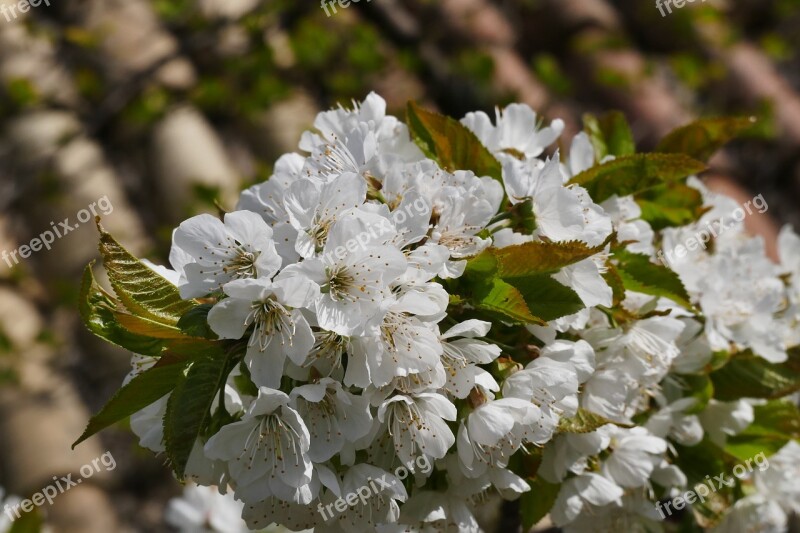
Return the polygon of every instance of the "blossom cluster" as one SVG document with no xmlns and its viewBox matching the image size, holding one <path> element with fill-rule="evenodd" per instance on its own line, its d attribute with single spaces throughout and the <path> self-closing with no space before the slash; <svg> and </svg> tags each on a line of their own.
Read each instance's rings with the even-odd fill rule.
<svg viewBox="0 0 800 533">
<path fill-rule="evenodd" d="M 221 218 L 203 214 L 184 221 L 174 232 L 169 268 L 151 266 L 176 286 L 184 299 L 210 303 L 206 322 L 217 338 L 245 345 L 242 361 L 231 371 L 211 413 L 225 412 L 227 421 L 196 442 L 185 475 L 200 484 L 233 491 L 249 528 L 262 529 L 276 523 L 292 530 L 339 531 L 480 531 L 474 507 L 496 495 L 511 500 L 531 491 L 529 462 L 539 463 L 536 478 L 559 488 L 549 516 L 567 531 L 592 531 L 622 523 L 657 528 L 660 521 L 652 503 L 689 484 L 673 448 L 709 441 L 719 446 L 751 424 L 757 401 L 701 399 L 685 378 L 706 368 L 721 351 L 751 352 L 773 364 L 780 364 L 800 341 L 800 238 L 787 227 L 780 236 L 781 264 L 769 262 L 760 239 L 749 236 L 737 225 L 713 243 L 669 265 L 690 296 L 685 304 L 627 284 L 620 292 L 614 262 L 627 255 L 655 263 L 657 253 L 738 206 L 690 178 L 685 186 L 702 197 L 707 212 L 686 226 L 653 229 L 632 194 L 596 199 L 573 178 L 615 156 L 599 153 L 586 132 L 564 141 L 562 121 L 544 122 L 526 105 L 510 105 L 492 118 L 479 111 L 461 120 L 500 165 L 503 180 L 441 165 L 411 137 L 408 126 L 385 112 L 385 102 L 373 93 L 360 104 L 321 113 L 294 153 L 279 158 L 270 179 L 244 191 L 235 209 Z M 579 245 L 590 253 L 547 276 L 578 296 L 580 311 L 521 326 L 485 313 L 458 294 L 472 259 L 488 251 L 511 249 L 528 243 Z M 316 511 L 356 489 L 424 457 L 431 464 L 331 517 Z M 162 425 L 170 395 L 132 415 L 131 426 L 143 445 L 159 453 L 166 447 Z M 783 498 L 775 487 L 792 480 L 755 481 L 775 492 L 739 505 L 731 513 L 762 512 L 765 521 L 796 508 L 796 498 Z M 157 357 L 136 355 L 129 381 L 157 363 Z M 597 422 L 574 432 L 568 428 L 587 417 Z M 532 224 L 514 224 L 514 217 L 522 212 Z M 569 145 L 568 154 L 552 149 Z"/>
</svg>

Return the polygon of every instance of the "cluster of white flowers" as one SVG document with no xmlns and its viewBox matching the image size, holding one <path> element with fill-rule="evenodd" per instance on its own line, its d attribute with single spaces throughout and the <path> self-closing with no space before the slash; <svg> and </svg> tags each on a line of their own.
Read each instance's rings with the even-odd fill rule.
<svg viewBox="0 0 800 533">
<path fill-rule="evenodd" d="M 592 145 L 584 132 L 572 139 L 569 154 L 542 155 L 561 135 L 563 124 L 555 120 L 546 127 L 527 105 L 510 105 L 493 119 L 483 113 L 471 113 L 462 120 L 502 164 L 503 182 L 464 170 L 448 172 L 426 156 L 411 139 L 405 124 L 385 113 L 385 102 L 374 93 L 353 110 L 339 109 L 320 114 L 299 145 L 305 155 L 287 154 L 277 161 L 272 178 L 243 192 L 236 210 L 219 219 L 205 214 L 186 220 L 174 232 L 170 271 L 154 266 L 178 287 L 183 298 L 214 298 L 207 322 L 220 339 L 247 339 L 244 362 L 229 375 L 223 407 L 234 419 L 206 441 L 196 443 L 186 474 L 198 483 L 232 489 L 249 527 L 259 529 L 276 523 L 294 530 L 339 531 L 480 531 L 473 506 L 493 493 L 512 500 L 531 488 L 510 463 L 516 451 L 543 451 L 539 477 L 562 486 L 550 514 L 555 524 L 577 532 L 595 530 L 598 523 L 655 525 L 654 487 L 685 487 L 687 477 L 674 463 L 668 440 L 690 445 L 707 436 L 720 444 L 754 419 L 751 403 L 711 401 L 700 413 L 678 376 L 704 367 L 717 349 L 750 348 L 771 361 L 785 360 L 787 348 L 799 343 L 800 287 L 786 280 L 800 278 L 800 239 L 787 228 L 781 236 L 782 266 L 767 261 L 761 241 L 734 228 L 717 241 L 713 252 L 701 250 L 673 265 L 705 319 L 671 301 L 627 290 L 622 306 L 630 318 L 618 322 L 609 312 L 615 295 L 606 278 L 613 232 L 629 252 L 656 257 L 655 234 L 630 195 L 595 203 L 584 188 L 566 182 L 597 163 Z M 527 242 L 581 241 L 599 253 L 560 270 L 552 278 L 576 292 L 586 309 L 543 325 L 526 326 L 539 345 L 527 366 L 498 364 L 503 348 L 489 339 L 490 322 L 451 317 L 447 283 L 463 275 L 467 260 L 490 246 L 501 248 Z M 163 399 L 131 417 L 143 447 L 164 451 L 161 423 L 168 399 Z M 531 206 L 537 229 L 524 235 L 497 216 L 504 201 Z M 559 423 L 585 410 L 613 422 L 588 433 L 560 432 Z M 392 485 L 339 512 L 330 503 L 381 477 Z M 663 231 L 664 247 L 696 230 L 691 227 Z M 736 206 L 703 190 L 712 212 Z M 132 376 L 153 365 L 155 358 L 136 356 Z M 427 472 L 414 468 L 415 459 L 424 456 L 436 467 Z M 391 474 L 401 465 L 413 472 L 403 483 Z M 655 410 L 645 425 L 634 425 L 634 416 Z M 753 499 L 739 514 L 764 506 Z"/>
<path fill-rule="evenodd" d="M 241 518 L 242 504 L 234 499 L 231 493 L 222 494 L 214 487 L 189 484 L 185 487 L 182 495 L 169 501 L 165 515 L 166 522 L 182 533 L 199 532 L 230 533 L 248 533 L 250 530 Z"/>
<path fill-rule="evenodd" d="M 730 220 L 736 227 L 719 235 L 714 242 L 714 254 L 703 249 L 689 250 L 684 257 L 672 259 L 669 266 L 680 275 L 682 281 L 708 319 L 705 323 L 705 336 L 713 351 L 728 350 L 732 344 L 739 349 L 751 349 L 769 361 L 779 363 L 787 359 L 786 348 L 800 344 L 800 333 L 797 326 L 800 315 L 800 286 L 797 282 L 800 271 L 800 237 L 788 226 L 782 229 L 779 239 L 780 264 L 773 263 L 766 256 L 762 239 L 748 236 L 742 231 L 742 223 L 733 220 L 732 212 L 740 207 L 731 199 L 705 190 L 698 181 L 693 185 L 704 192 L 705 202 L 711 208 L 697 223 L 679 228 L 666 229 L 663 233 L 665 248 L 676 245 L 713 220 L 721 219 Z M 788 288 L 781 276 L 790 281 Z"/>
<path fill-rule="evenodd" d="M 797 480 L 800 476 L 800 445 L 795 441 L 791 441 L 770 458 L 770 468 L 765 470 L 757 470 L 753 472 L 755 492 L 736 502 L 716 531 L 718 533 L 745 533 L 751 531 L 787 531 L 791 515 L 800 514 L 800 484 Z"/>
<path fill-rule="evenodd" d="M 221 494 L 216 487 L 191 484 L 187 484 L 181 495 L 169 501 L 167 506 L 165 515 L 166 523 L 181 533 L 248 533 L 252 531 L 241 517 L 243 504 L 235 499 L 231 493 Z M 273 525 L 258 531 L 261 533 L 286 533 L 290 531 L 281 526 Z"/>
</svg>

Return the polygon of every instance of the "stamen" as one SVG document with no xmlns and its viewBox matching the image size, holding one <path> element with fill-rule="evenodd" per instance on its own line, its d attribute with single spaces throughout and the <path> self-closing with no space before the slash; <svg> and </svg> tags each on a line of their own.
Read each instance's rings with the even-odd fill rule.
<svg viewBox="0 0 800 533">
<path fill-rule="evenodd" d="M 245 326 L 256 325 L 248 345 L 252 346 L 257 343 L 261 351 L 264 351 L 275 334 L 280 334 L 282 344 L 292 344 L 296 329 L 296 325 L 289 312 L 281 303 L 271 297 L 264 301 L 254 303 L 251 311 L 245 319 Z"/>
<path fill-rule="evenodd" d="M 260 254 L 260 251 L 249 251 L 241 244 L 236 241 L 236 245 L 233 249 L 234 257 L 225 263 L 222 269 L 226 274 L 233 275 L 236 279 L 249 278 L 256 278 L 259 274 L 256 266 L 256 262 Z"/>
</svg>

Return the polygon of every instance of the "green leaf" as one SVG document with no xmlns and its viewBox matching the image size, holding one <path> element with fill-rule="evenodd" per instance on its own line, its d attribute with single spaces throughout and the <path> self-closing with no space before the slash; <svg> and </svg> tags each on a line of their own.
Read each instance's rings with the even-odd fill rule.
<svg viewBox="0 0 800 533">
<path fill-rule="evenodd" d="M 196 441 L 204 432 L 211 420 L 211 407 L 213 402 L 224 388 L 227 377 L 237 363 L 230 351 L 226 355 L 219 345 L 212 349 L 206 350 L 196 356 L 182 375 L 169 398 L 164 419 L 164 438 L 168 460 L 177 478 L 182 480 L 189 456 Z M 219 409 L 225 409 L 222 404 Z"/>
<path fill-rule="evenodd" d="M 602 251 L 611 239 L 596 247 L 590 247 L 580 241 L 558 242 L 532 242 L 501 248 L 490 248 L 481 254 L 490 254 L 494 256 L 496 262 L 497 274 L 504 279 L 543 274 L 554 274 L 563 268 L 588 258 Z M 480 263 L 480 256 L 476 262 Z"/>
<path fill-rule="evenodd" d="M 422 108 L 413 102 L 409 102 L 407 110 L 407 122 L 412 138 L 427 156 L 438 161 L 441 166 L 448 171 L 463 170 L 470 170 L 479 176 L 489 176 L 502 182 L 502 165 L 480 141 L 474 133 L 455 119 Z"/>
<path fill-rule="evenodd" d="M 725 447 L 725 452 L 741 461 L 745 461 L 758 455 L 763 453 L 765 457 L 770 457 L 782 449 L 791 440 L 787 437 L 778 435 L 739 435 L 730 438 Z"/>
<path fill-rule="evenodd" d="M 182 332 L 179 328 L 163 324 L 141 317 L 124 312 L 119 311 L 115 311 L 114 315 L 119 324 L 129 331 L 135 334 L 158 339 L 184 339 L 188 336 Z"/>
<path fill-rule="evenodd" d="M 754 406 L 754 422 L 743 431 L 734 436 L 728 437 L 724 451 L 742 461 L 752 458 L 761 453 L 768 457 L 780 450 L 790 440 L 800 440 L 800 409 L 790 401 L 774 400 L 765 404 Z"/>
<path fill-rule="evenodd" d="M 33 511 L 27 512 L 22 512 L 19 518 L 13 521 L 10 528 L 6 533 L 39 533 L 43 530 L 44 522 L 39 508 L 34 507 Z"/>
<path fill-rule="evenodd" d="M 495 315 L 499 315 L 499 319 L 510 319 L 518 323 L 525 323 L 544 325 L 544 321 L 532 314 L 523 296 L 516 288 L 500 279 L 496 278 L 491 278 L 476 284 L 474 290 L 473 299 L 477 308 Z"/>
<path fill-rule="evenodd" d="M 700 191 L 680 182 L 675 182 L 654 187 L 637 195 L 635 199 L 642 211 L 641 218 L 649 223 L 654 230 L 687 225 L 698 220 L 707 210 L 703 205 L 703 199 Z"/>
<path fill-rule="evenodd" d="M 693 309 L 689 295 L 676 273 L 662 265 L 652 263 L 647 255 L 631 253 L 618 248 L 614 253 L 614 257 L 617 261 L 617 270 L 626 289 L 654 296 L 669 298 L 687 309 Z"/>
<path fill-rule="evenodd" d="M 713 351 L 710 361 L 705 365 L 705 370 L 708 372 L 712 372 L 721 368 L 728 364 L 728 362 L 732 359 L 733 355 L 729 352 L 724 350 Z"/>
<path fill-rule="evenodd" d="M 552 484 L 537 476 L 536 478 L 526 480 L 532 489 L 522 494 L 520 506 L 524 531 L 528 531 L 535 525 L 544 518 L 553 506 L 556 500 L 562 484 Z"/>
<path fill-rule="evenodd" d="M 552 278 L 550 274 L 542 274 L 501 278 L 494 272 L 476 276 L 476 270 L 472 270 L 457 287 L 469 286 L 469 294 L 461 294 L 467 299 L 471 301 L 477 308 L 487 312 L 502 320 L 510 319 L 518 323 L 543 325 L 547 321 L 576 313 L 585 307 L 576 292 Z M 481 262 L 483 267 L 494 259 L 487 255 Z"/>
<path fill-rule="evenodd" d="M 686 154 L 696 159 L 705 161 L 724 145 L 734 138 L 754 127 L 756 123 L 755 117 L 741 117 L 737 118 L 723 118 L 701 119 L 679 128 L 668 134 L 659 144 L 656 149 L 657 152 Z"/>
<path fill-rule="evenodd" d="M 93 262 L 86 267 L 83 275 L 80 292 L 79 305 L 79 311 L 85 325 L 95 335 L 122 348 L 144 355 L 159 355 L 164 347 L 163 340 L 134 333 L 122 326 L 118 320 L 118 309 L 122 306 L 114 297 L 110 295 L 96 282 L 92 270 Z"/>
<path fill-rule="evenodd" d="M 725 365 L 711 373 L 710 377 L 715 387 L 715 397 L 722 401 L 732 401 L 742 398 L 776 399 L 800 391 L 800 349 L 796 348 L 788 351 L 789 358 L 786 362 L 777 364 L 768 361 L 750 351 L 734 354 Z"/>
<path fill-rule="evenodd" d="M 590 433 L 607 424 L 613 424 L 622 427 L 632 427 L 632 426 L 611 421 L 601 416 L 586 410 L 579 408 L 575 416 L 568 418 L 563 418 L 559 421 L 558 431 L 562 433 Z"/>
<path fill-rule="evenodd" d="M 191 310 L 182 316 L 178 323 L 178 327 L 184 334 L 188 335 L 210 339 L 216 339 L 217 335 L 213 332 L 208 323 L 208 315 L 214 304 L 202 304 L 192 308 Z"/>
<path fill-rule="evenodd" d="M 597 254 L 605 247 L 606 243 L 594 248 L 578 241 L 566 242 L 531 242 L 499 249 L 490 248 L 468 262 L 464 277 L 469 286 L 474 287 L 473 294 L 476 306 L 481 309 L 500 314 L 517 322 L 542 324 L 547 321 L 572 314 L 584 308 L 583 302 L 575 291 L 550 277 L 563 268 Z"/>
<path fill-rule="evenodd" d="M 533 200 L 529 198 L 510 207 L 506 212 L 510 214 L 510 221 L 509 228 L 516 232 L 528 235 L 533 234 L 537 227 L 536 216 L 533 207 Z"/>
<path fill-rule="evenodd" d="M 175 326 L 183 315 L 192 309 L 194 303 L 182 299 L 177 288 L 167 280 L 148 267 L 124 248 L 109 234 L 101 226 L 98 218 L 97 225 L 100 235 L 100 252 L 112 287 L 125 308 L 133 314 L 164 325 Z"/>
<path fill-rule="evenodd" d="M 240 363 L 239 366 L 240 373 L 234 376 L 233 380 L 237 390 L 243 394 L 246 394 L 254 397 L 258 395 L 258 387 L 253 383 L 250 371 L 245 363 Z"/>
<path fill-rule="evenodd" d="M 569 183 L 581 185 L 586 188 L 593 200 L 599 203 L 614 195 L 623 196 L 636 194 L 661 184 L 678 181 L 691 175 L 700 173 L 706 168 L 704 164 L 682 154 L 636 154 L 621 157 L 603 164 L 595 166 L 573 177 Z"/>
<path fill-rule="evenodd" d="M 117 422 L 126 418 L 164 397 L 174 389 L 189 361 L 187 358 L 165 355 L 152 367 L 139 374 L 119 390 L 103 408 L 100 412 L 91 418 L 84 432 L 72 446 L 73 448 L 93 435 Z"/>
<path fill-rule="evenodd" d="M 602 275 L 607 284 L 612 288 L 613 300 L 613 306 L 616 307 L 625 299 L 625 288 L 624 283 L 615 265 L 614 265 L 607 261 L 606 272 Z"/>
<path fill-rule="evenodd" d="M 796 440 L 800 439 L 800 409 L 791 399 L 781 399 L 779 400 L 773 400 L 761 405 L 754 405 L 754 422 L 743 432 L 740 435 L 752 434 L 757 431 L 762 434 L 769 433 L 780 433 L 792 439 Z"/>
<path fill-rule="evenodd" d="M 595 157 L 598 162 L 603 160 L 606 156 L 611 155 L 617 157 L 635 154 L 636 149 L 634 139 L 624 114 L 618 111 L 612 111 L 599 118 L 587 113 L 583 116 L 584 130 L 589 137 L 595 152 Z"/>
<path fill-rule="evenodd" d="M 507 282 L 516 288 L 523 297 L 531 312 L 541 320 L 548 321 L 576 313 L 585 307 L 581 299 L 575 291 L 552 278 L 549 274 L 536 275 L 507 278 Z"/>
</svg>

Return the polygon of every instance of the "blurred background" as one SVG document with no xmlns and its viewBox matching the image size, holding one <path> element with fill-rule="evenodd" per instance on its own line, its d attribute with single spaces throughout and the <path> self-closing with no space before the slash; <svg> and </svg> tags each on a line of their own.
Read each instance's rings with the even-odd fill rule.
<svg viewBox="0 0 800 533">
<path fill-rule="evenodd" d="M 165 263 L 173 227 L 189 215 L 234 206 L 237 191 L 269 177 L 274 159 L 293 149 L 318 111 L 377 92 L 387 99 L 390 112 L 401 115 L 408 99 L 455 116 L 516 101 L 527 103 L 548 119 L 564 118 L 569 135 L 580 131 L 582 114 L 621 109 L 630 121 L 641 150 L 648 150 L 663 134 L 700 116 L 757 115 L 759 125 L 714 158 L 709 184 L 745 200 L 762 193 L 770 207 L 765 217 L 749 219 L 754 230 L 767 236 L 768 247 L 780 223 L 800 223 L 800 0 L 696 0 L 663 16 L 652 0 L 375 0 L 324 8 L 314 0 L 51 0 L 21 12 L 12 0 L 0 0 L 0 253 L 14 251 L 68 218 L 71 230 L 47 249 L 0 261 L 0 487 L 24 498 L 110 450 L 118 467 L 98 474 L 44 508 L 45 521 L 56 531 L 103 533 L 118 531 L 169 531 L 163 516 L 166 502 L 181 491 L 160 458 L 138 448 L 129 429 L 118 425 L 71 451 L 87 420 L 116 391 L 129 368 L 129 355 L 89 336 L 76 311 L 81 270 L 97 256 L 97 233 L 82 211 L 94 205 L 106 228 L 135 254 Z"/>
</svg>

